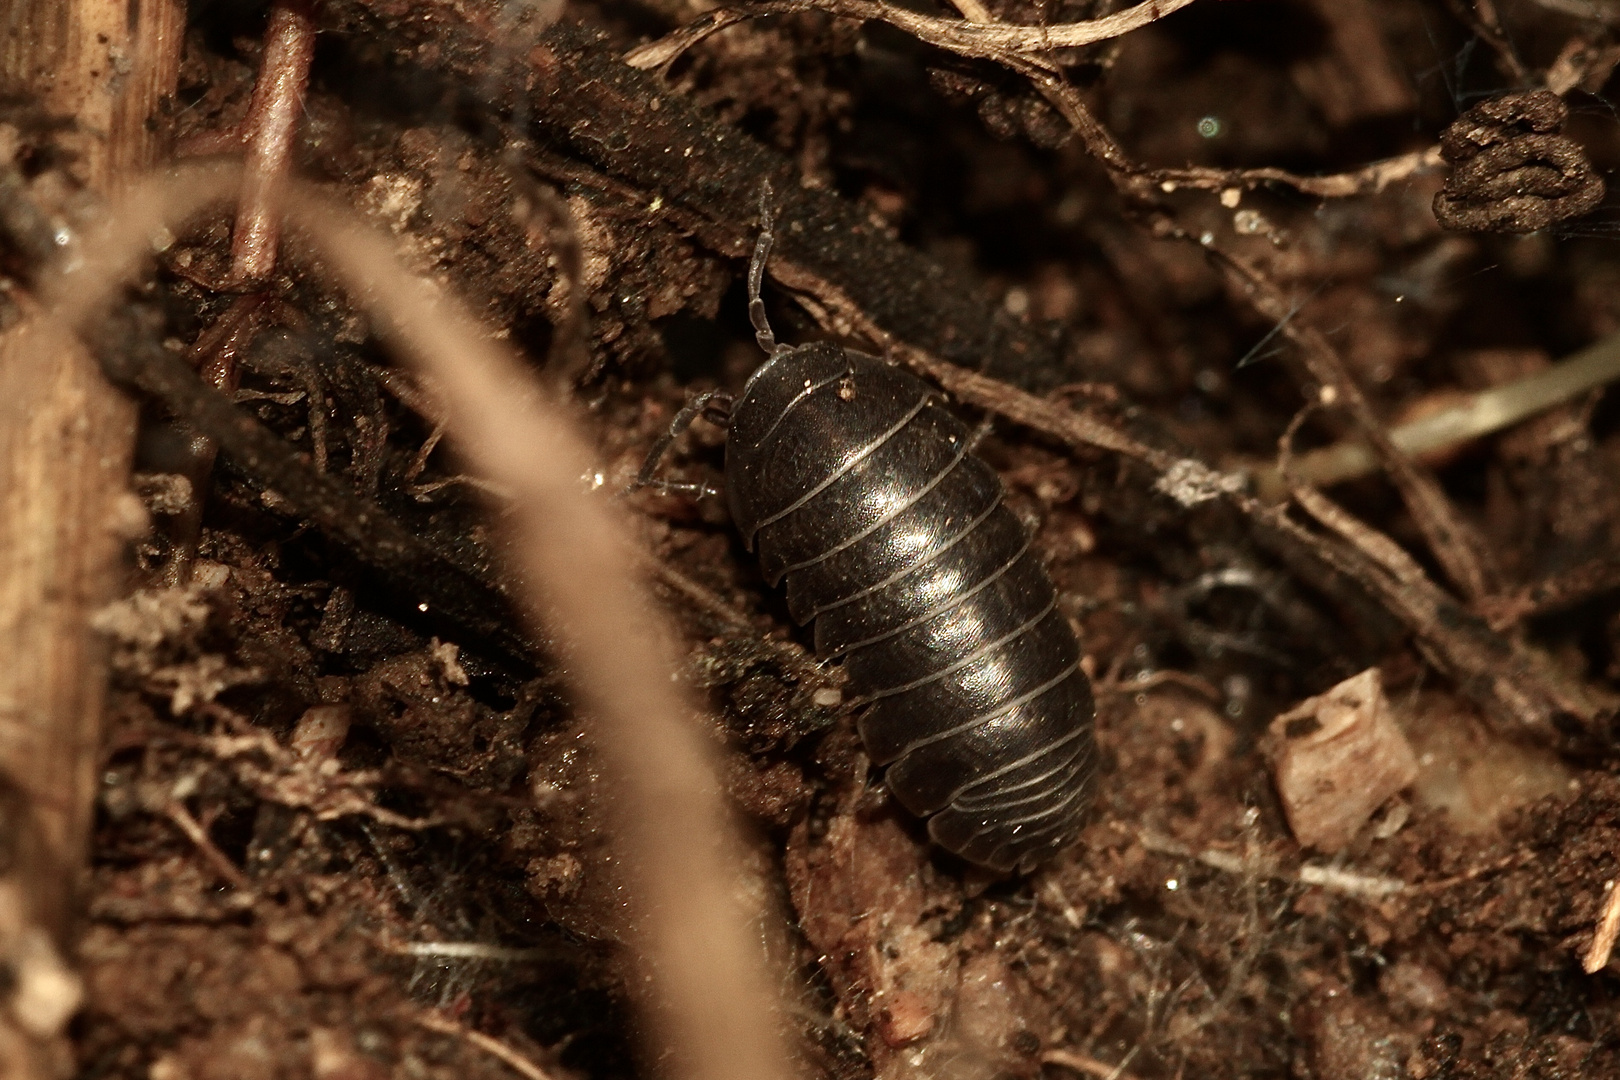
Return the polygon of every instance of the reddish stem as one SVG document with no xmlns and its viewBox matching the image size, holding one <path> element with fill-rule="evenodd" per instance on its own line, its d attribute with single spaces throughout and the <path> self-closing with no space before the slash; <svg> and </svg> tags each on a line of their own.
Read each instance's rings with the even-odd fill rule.
<svg viewBox="0 0 1620 1080">
<path fill-rule="evenodd" d="M 290 166 L 291 148 L 298 120 L 302 113 L 316 38 L 312 7 L 308 0 L 279 0 L 272 9 L 266 34 L 262 64 L 246 121 L 246 168 L 232 243 L 231 284 L 242 286 L 267 278 L 275 266 L 279 234 L 277 203 Z"/>
</svg>

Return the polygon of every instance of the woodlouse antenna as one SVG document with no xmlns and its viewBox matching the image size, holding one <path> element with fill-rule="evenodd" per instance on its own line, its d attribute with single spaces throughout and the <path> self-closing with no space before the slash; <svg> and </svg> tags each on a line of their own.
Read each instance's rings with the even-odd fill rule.
<svg viewBox="0 0 1620 1080">
<path fill-rule="evenodd" d="M 768 320 L 761 293 L 764 272 L 774 240 L 774 217 L 771 205 L 773 190 L 768 180 L 762 185 L 760 199 L 760 221 L 761 229 L 750 263 L 747 276 L 748 308 L 750 320 L 756 332 L 756 339 L 763 351 L 773 357 L 780 349 Z"/>
</svg>

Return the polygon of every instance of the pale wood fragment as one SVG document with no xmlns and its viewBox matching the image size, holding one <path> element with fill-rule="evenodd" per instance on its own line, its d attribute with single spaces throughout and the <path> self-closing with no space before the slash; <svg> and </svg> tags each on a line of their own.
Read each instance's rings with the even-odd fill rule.
<svg viewBox="0 0 1620 1080">
<path fill-rule="evenodd" d="M 0 785 L 14 795 L 0 830 L 0 957 L 14 973 L 13 985 L 0 1002 L 0 1080 L 38 1080 L 72 1073 L 71 1051 L 61 1032 L 81 993 L 70 967 L 95 789 L 106 672 L 104 652 L 89 626 L 90 613 L 113 596 L 120 583 L 120 555 L 133 519 L 127 486 L 135 422 L 134 405 L 105 382 L 93 359 L 77 341 L 52 335 L 26 319 L 0 336 L 0 658 Z M 9 0 L 0 6 L 0 93 L 35 103 L 44 114 L 73 121 L 58 137 L 76 180 L 104 193 L 157 160 L 162 136 L 160 105 L 175 89 L 185 12 L 182 0 Z"/>
<path fill-rule="evenodd" d="M 1276 785 L 1291 828 L 1301 844 L 1330 853 L 1345 847 L 1380 805 L 1417 779 L 1418 765 L 1409 743 L 1391 718 L 1378 669 L 1371 668 L 1278 716 L 1269 728 L 1267 751 L 1273 762 Z"/>
</svg>

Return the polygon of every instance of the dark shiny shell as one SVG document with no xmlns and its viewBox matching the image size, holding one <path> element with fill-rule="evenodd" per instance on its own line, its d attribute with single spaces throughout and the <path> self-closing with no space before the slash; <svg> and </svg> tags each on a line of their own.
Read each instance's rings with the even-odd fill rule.
<svg viewBox="0 0 1620 1080">
<path fill-rule="evenodd" d="M 1021 523 L 1002 503 L 1002 484 L 993 470 L 969 451 L 970 433 L 928 384 L 875 358 L 823 342 L 779 352 L 755 373 L 732 410 L 726 455 L 726 487 L 733 517 L 773 586 L 785 580 L 790 611 L 801 624 L 813 620 L 817 654 L 845 659 L 866 749 L 900 803 L 927 821 L 935 842 L 973 862 L 999 869 L 1026 869 L 1074 840 L 1089 800 L 1095 755 L 1092 697 L 1073 632 L 1056 605 L 1056 592 Z"/>
</svg>

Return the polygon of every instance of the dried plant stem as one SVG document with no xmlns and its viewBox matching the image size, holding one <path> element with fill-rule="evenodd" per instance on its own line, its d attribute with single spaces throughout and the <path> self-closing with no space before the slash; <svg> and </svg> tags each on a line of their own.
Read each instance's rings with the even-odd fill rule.
<svg viewBox="0 0 1620 1080">
<path fill-rule="evenodd" d="M 695 708 L 671 677 L 676 668 L 671 634 L 640 584 L 641 556 L 631 548 L 616 505 L 585 490 L 580 481 L 592 459 L 562 407 L 551 402 L 518 361 L 442 291 L 399 267 L 390 244 L 336 208 L 302 192 L 292 206 L 304 240 L 319 249 L 323 264 L 374 311 L 390 344 L 433 379 L 455 440 L 479 473 L 513 494 L 511 522 L 529 617 L 558 636 L 575 677 L 579 706 L 598 724 L 600 750 L 618 784 L 615 814 L 637 902 L 637 920 L 657 1002 L 651 1002 L 681 1075 L 706 1080 L 775 1080 L 788 1077 L 771 991 L 748 935 L 738 890 L 739 859 L 706 744 L 693 720 Z"/>
<path fill-rule="evenodd" d="M 1170 838 L 1151 832 L 1144 832 L 1138 836 L 1145 850 L 1158 854 L 1192 860 L 1219 871 L 1247 878 L 1265 878 L 1282 882 L 1320 887 L 1333 892 L 1376 899 L 1400 894 L 1412 888 L 1404 880 L 1384 875 L 1369 874 L 1341 867 L 1315 864 L 1303 864 L 1293 871 L 1281 860 L 1254 853 L 1241 855 L 1231 851 L 1214 848 L 1194 850 Z"/>
<path fill-rule="evenodd" d="M 1463 24 L 1496 53 L 1499 66 L 1504 75 L 1522 85 L 1531 82 L 1531 73 L 1519 57 L 1512 43 L 1501 25 L 1493 0 L 1448 0 L 1448 5 Z"/>
<path fill-rule="evenodd" d="M 5 874 L 6 910 L 0 920 L 0 968 L 9 972 L 0 1005 L 48 999 L 54 1006 L 26 1014 L 0 1007 L 0 1054 L 10 1078 L 45 1078 L 72 1070 L 71 1056 L 59 1033 L 77 1001 L 78 987 L 57 957 L 68 954 L 75 933 L 96 782 L 106 670 L 103 651 L 88 625 L 89 615 L 118 588 L 119 524 L 132 524 L 127 482 L 134 435 L 134 407 L 106 383 L 85 348 L 26 321 L 0 337 L 0 655 L 0 774 L 28 796 L 16 824 L 26 837 L 15 838 L 27 857 Z M 160 101 L 174 92 L 185 19 L 181 0 L 14 0 L 0 8 L 0 94 L 38 103 L 48 113 L 76 121 L 61 138 L 85 183 L 104 192 L 116 188 L 132 169 L 147 168 L 158 150 L 156 129 L 148 124 Z"/>
<path fill-rule="evenodd" d="M 1620 588 L 1620 558 L 1612 555 L 1587 561 L 1561 573 L 1522 588 L 1503 597 L 1494 598 L 1481 605 L 1482 613 L 1496 629 L 1504 629 L 1530 616 L 1572 606 L 1600 593 Z"/>
<path fill-rule="evenodd" d="M 1234 188 L 1253 189 L 1269 184 L 1281 184 L 1320 198 L 1341 198 L 1381 192 L 1394 183 L 1440 168 L 1443 163 L 1438 144 L 1427 148 L 1378 161 L 1348 172 L 1318 176 L 1304 176 L 1276 168 L 1222 169 L 1204 167 L 1147 169 L 1145 174 L 1167 194 L 1181 188 L 1222 191 Z"/>
<path fill-rule="evenodd" d="M 240 894 L 251 897 L 257 893 L 248 877 L 213 843 L 206 830 L 182 804 L 176 801 L 172 801 L 163 807 L 163 812 L 196 847 L 210 867 L 225 881 Z"/>
</svg>

